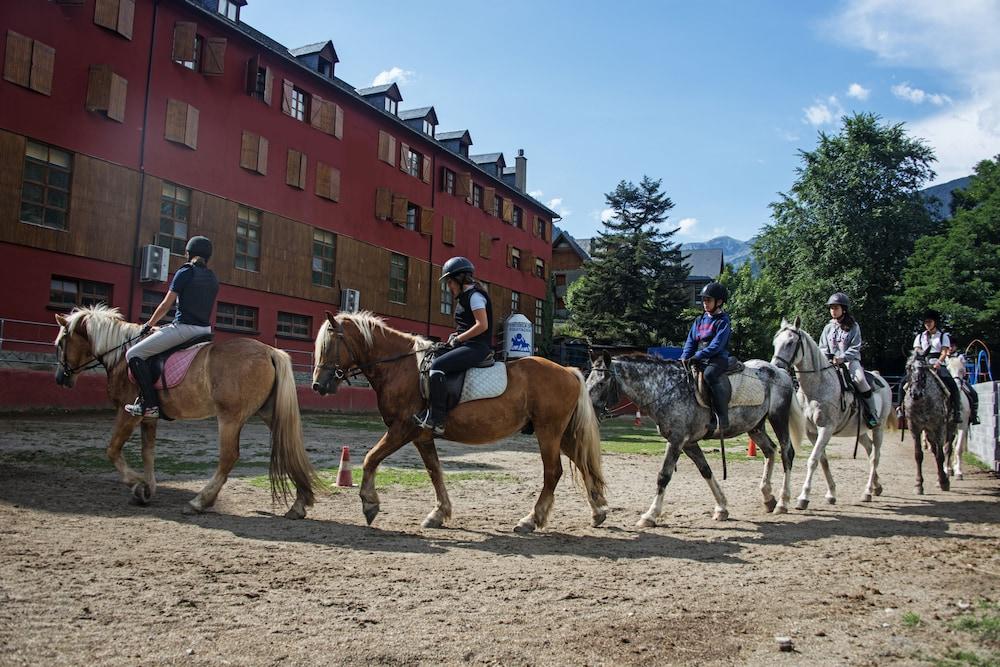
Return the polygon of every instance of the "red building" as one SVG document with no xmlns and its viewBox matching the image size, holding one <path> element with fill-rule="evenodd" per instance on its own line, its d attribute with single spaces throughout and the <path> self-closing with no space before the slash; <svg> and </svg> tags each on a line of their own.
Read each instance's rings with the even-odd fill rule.
<svg viewBox="0 0 1000 667">
<path fill-rule="evenodd" d="M 134 322 L 149 315 L 168 285 L 143 274 L 143 248 L 161 245 L 179 254 L 187 237 L 203 233 L 215 242 L 212 266 L 222 282 L 216 318 L 217 335 L 251 335 L 284 349 L 302 351 L 295 363 L 307 366 L 312 337 L 326 310 L 337 311 L 344 296 L 382 315 L 399 329 L 444 337 L 452 323 L 450 298 L 439 287 L 440 265 L 453 254 L 470 256 L 490 290 L 498 322 L 515 308 L 540 324 L 546 292 L 553 212 L 525 194 L 523 154 L 508 168 L 502 154 L 469 156 L 469 131 L 439 133 L 435 109 L 402 110 L 396 84 L 358 91 L 333 74 L 339 57 L 330 41 L 290 50 L 238 20 L 243 0 L 27 0 L 0 4 L 0 52 L 3 56 L 0 115 L 0 313 L 5 325 L 3 349 L 30 334 L 13 334 L 18 322 L 52 322 L 53 312 L 96 301 L 110 302 Z M 181 255 L 169 254 L 170 274 L 183 262 Z"/>
</svg>

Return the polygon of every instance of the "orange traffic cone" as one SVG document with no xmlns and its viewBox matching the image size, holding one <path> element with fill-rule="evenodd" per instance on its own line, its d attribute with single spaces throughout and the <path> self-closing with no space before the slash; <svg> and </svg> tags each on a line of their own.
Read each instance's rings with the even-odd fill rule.
<svg viewBox="0 0 1000 667">
<path fill-rule="evenodd" d="M 639 410 L 637 410 L 635 414 L 634 425 L 637 426 L 641 426 L 641 414 Z"/>
<path fill-rule="evenodd" d="M 750 437 L 748 444 L 748 454 L 747 452 L 748 457 L 756 457 L 757 453 L 757 449 L 755 441 Z"/>
<path fill-rule="evenodd" d="M 336 487 L 354 487 L 352 476 L 349 450 L 349 446 L 343 446 L 340 464 L 337 477 Z"/>
</svg>

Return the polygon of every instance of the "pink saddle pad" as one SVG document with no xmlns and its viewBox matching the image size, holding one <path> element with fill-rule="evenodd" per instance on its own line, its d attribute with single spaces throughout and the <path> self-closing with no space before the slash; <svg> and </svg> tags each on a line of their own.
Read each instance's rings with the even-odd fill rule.
<svg viewBox="0 0 1000 667">
<path fill-rule="evenodd" d="M 166 360 L 162 374 L 154 385 L 156 389 L 172 388 L 181 383 L 184 379 L 189 368 L 195 357 L 202 348 L 211 343 L 205 342 L 179 351 L 172 354 Z M 135 382 L 130 369 L 129 374 L 130 381 Z"/>
</svg>

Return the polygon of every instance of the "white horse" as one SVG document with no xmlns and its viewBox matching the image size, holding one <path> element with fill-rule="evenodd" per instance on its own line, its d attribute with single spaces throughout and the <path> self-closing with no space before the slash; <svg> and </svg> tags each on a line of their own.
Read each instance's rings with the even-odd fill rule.
<svg viewBox="0 0 1000 667">
<path fill-rule="evenodd" d="M 953 442 L 952 455 L 950 459 L 946 459 L 945 464 L 946 473 L 958 480 L 963 480 L 963 475 L 961 466 L 962 460 L 962 453 L 967 450 L 968 444 L 969 430 L 971 423 L 971 407 L 968 397 L 961 388 L 966 374 L 964 359 L 960 356 L 952 356 L 947 359 L 946 366 L 960 388 L 960 400 L 961 406 L 960 417 Z"/>
<path fill-rule="evenodd" d="M 815 444 L 808 461 L 805 481 L 797 503 L 797 509 L 806 509 L 817 463 L 821 464 L 828 484 L 826 499 L 829 504 L 836 504 L 836 489 L 825 451 L 831 436 L 855 436 L 868 455 L 870 469 L 867 485 L 861 501 L 869 502 L 883 491 L 877 471 L 885 428 L 895 428 L 895 416 L 892 409 L 892 392 L 886 381 L 874 383 L 873 390 L 876 407 L 879 413 L 879 425 L 869 431 L 864 419 L 858 419 L 862 405 L 853 392 L 844 392 L 834 366 L 825 357 L 812 337 L 800 328 L 801 320 L 797 317 L 793 324 L 784 320 L 773 341 L 774 355 L 771 363 L 790 372 L 794 368 L 800 385 L 797 395 L 807 419 L 808 436 Z"/>
</svg>

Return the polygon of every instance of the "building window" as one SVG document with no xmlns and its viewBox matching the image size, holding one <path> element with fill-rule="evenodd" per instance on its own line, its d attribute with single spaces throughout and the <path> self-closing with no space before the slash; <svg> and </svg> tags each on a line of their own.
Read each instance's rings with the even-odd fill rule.
<svg viewBox="0 0 1000 667">
<path fill-rule="evenodd" d="M 307 339 L 311 339 L 312 323 L 312 317 L 282 312 L 278 312 L 276 333 L 280 336 L 284 336 L 296 338 Z"/>
<path fill-rule="evenodd" d="M 444 178 L 443 189 L 446 194 L 453 195 L 455 194 L 455 185 L 456 173 L 448 169 L 444 169 Z"/>
<path fill-rule="evenodd" d="M 49 306 L 58 309 L 64 309 L 68 310 L 78 306 L 91 306 L 101 303 L 111 305 L 112 285 L 108 284 L 58 276 L 52 276 L 50 286 L 50 293 Z"/>
<path fill-rule="evenodd" d="M 193 54 L 193 60 L 180 60 L 176 61 L 184 67 L 193 71 L 200 71 L 200 67 L 203 44 L 203 38 L 199 35 L 195 35 L 195 44 Z"/>
<path fill-rule="evenodd" d="M 188 235 L 188 224 L 190 209 L 191 190 L 187 188 L 164 181 L 162 184 L 160 220 L 159 232 L 156 236 L 155 244 L 168 248 L 172 254 L 184 256 L 186 252 L 185 248 Z"/>
<path fill-rule="evenodd" d="M 403 255 L 392 253 L 390 259 L 389 286 L 389 301 L 395 303 L 406 304 L 407 289 L 408 258 Z"/>
<path fill-rule="evenodd" d="M 425 119 L 423 122 L 423 132 L 428 135 L 432 137 L 435 135 L 435 126 Z"/>
<path fill-rule="evenodd" d="M 541 338 L 543 331 L 544 307 L 544 303 L 541 299 L 536 299 L 535 306 L 534 335 L 535 334 L 536 339 Z"/>
<path fill-rule="evenodd" d="M 565 300 L 561 297 L 557 297 L 555 303 L 555 309 L 558 311 L 565 311 L 566 307 L 565 304 Z"/>
<path fill-rule="evenodd" d="M 216 326 L 219 328 L 257 333 L 258 309 L 246 306 L 220 302 L 218 304 L 216 318 Z"/>
<path fill-rule="evenodd" d="M 406 172 L 411 176 L 421 178 L 422 170 L 423 156 L 412 149 L 408 149 L 408 154 L 406 160 Z"/>
<path fill-rule="evenodd" d="M 492 213 L 494 217 L 501 217 L 502 207 L 503 201 L 502 197 L 498 196 L 494 196 L 493 203 L 493 208 Z"/>
<path fill-rule="evenodd" d="M 232 0 L 219 0 L 218 5 L 218 13 L 235 22 L 238 22 L 240 6 Z"/>
<path fill-rule="evenodd" d="M 295 118 L 304 122 L 308 114 L 309 95 L 304 91 L 294 86 L 291 93 L 291 100 L 290 115 Z"/>
<path fill-rule="evenodd" d="M 511 314 L 519 312 L 520 306 L 520 293 L 516 291 L 511 291 Z"/>
<path fill-rule="evenodd" d="M 523 228 L 523 210 L 517 206 L 513 206 L 513 213 L 512 222 L 515 227 L 519 228 Z"/>
<path fill-rule="evenodd" d="M 555 275 L 555 286 L 560 287 L 566 286 L 566 282 L 567 278 L 565 273 L 559 273 Z"/>
<path fill-rule="evenodd" d="M 270 103 L 270 100 L 266 100 L 265 99 L 267 83 L 267 68 L 262 66 L 258 66 L 256 74 L 254 92 L 254 96 L 261 100 L 264 100 Z"/>
<path fill-rule="evenodd" d="M 333 66 L 331 62 L 322 58 L 318 58 L 318 72 L 323 76 L 330 77 L 333 73 Z"/>
<path fill-rule="evenodd" d="M 546 238 L 546 221 L 540 217 L 536 217 L 536 233 L 538 237 L 543 239 Z"/>
<path fill-rule="evenodd" d="M 472 204 L 478 208 L 482 208 L 483 200 L 483 189 L 480 185 L 473 184 L 472 191 Z"/>
<path fill-rule="evenodd" d="M 313 239 L 312 282 L 316 286 L 333 287 L 336 245 L 336 238 L 334 234 L 325 230 L 314 229 Z"/>
<path fill-rule="evenodd" d="M 440 288 L 441 292 L 440 297 L 440 312 L 445 315 L 451 315 L 453 312 L 454 302 L 454 298 L 448 286 L 448 281 L 440 281 Z"/>
<path fill-rule="evenodd" d="M 416 230 L 418 222 L 420 218 L 420 207 L 411 202 L 407 202 L 407 214 L 405 228 L 409 230 Z"/>
<path fill-rule="evenodd" d="M 69 201 L 72 158 L 70 153 L 28 140 L 26 144 L 20 211 L 20 220 L 25 223 L 39 225 L 56 229 L 66 229 Z"/>
<path fill-rule="evenodd" d="M 140 316 L 145 322 L 150 319 L 166 294 L 151 290 L 143 290 Z M 176 315 L 176 300 L 175 303 L 157 324 L 163 324 L 171 322 Z"/>
<path fill-rule="evenodd" d="M 388 97 L 384 97 L 384 106 L 385 110 L 391 114 L 396 115 L 397 113 L 398 103 L 394 100 Z"/>
<path fill-rule="evenodd" d="M 511 267 L 515 269 L 520 269 L 522 264 L 521 261 L 521 253 L 520 249 L 512 247 L 511 250 Z"/>
<path fill-rule="evenodd" d="M 545 278 L 545 261 L 540 258 L 536 258 L 535 261 L 534 273 L 537 277 L 541 278 Z"/>
<path fill-rule="evenodd" d="M 260 267 L 260 211 L 240 205 L 238 211 L 236 238 L 235 268 L 257 272 Z"/>
</svg>

